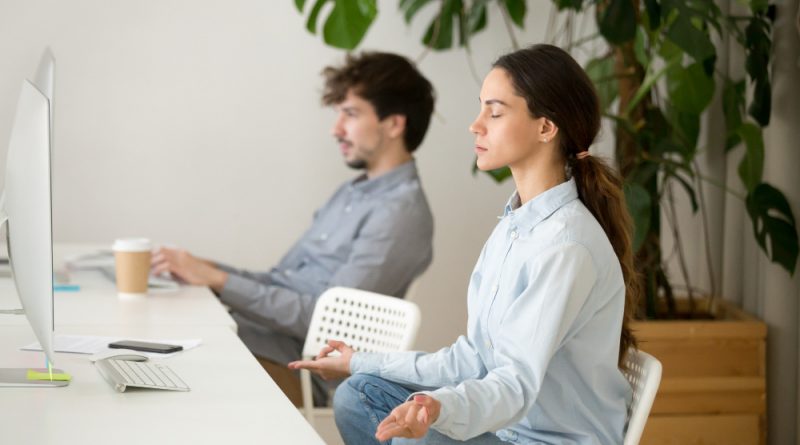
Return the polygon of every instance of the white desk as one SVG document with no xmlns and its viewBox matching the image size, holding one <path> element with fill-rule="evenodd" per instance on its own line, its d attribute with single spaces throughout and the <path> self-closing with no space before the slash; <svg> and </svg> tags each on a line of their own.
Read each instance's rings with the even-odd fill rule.
<svg viewBox="0 0 800 445">
<path fill-rule="evenodd" d="M 130 389 L 124 393 L 116 393 L 84 355 L 56 353 L 56 364 L 74 377 L 69 386 L 61 388 L 0 388 L 0 444 L 49 444 L 53 443 L 86 444 L 166 444 L 273 443 L 322 444 L 321 439 L 268 376 L 232 330 L 230 318 L 208 289 L 189 287 L 178 293 L 150 295 L 136 300 L 119 300 L 112 285 L 105 290 L 82 286 L 80 293 L 56 293 L 56 332 L 62 334 L 158 338 L 203 338 L 203 345 L 164 360 L 191 388 L 191 392 L 180 392 Z M 23 316 L 0 316 L 0 367 L 43 367 L 43 353 L 20 351 L 19 347 L 36 341 Z M 17 299 L 7 282 L 0 286 L 0 307 L 6 307 Z"/>
<path fill-rule="evenodd" d="M 113 284 L 109 282 L 104 286 L 85 285 L 77 274 L 73 280 L 82 287 L 79 292 L 58 292 L 54 293 L 56 328 L 58 333 L 58 325 L 199 325 L 226 326 L 235 331 L 237 325 L 211 292 L 206 287 L 186 286 L 175 292 L 162 292 L 126 298 L 119 298 Z M 0 309 L 20 308 L 20 304 L 13 283 L 10 279 L 0 279 Z M 26 317 L 0 314 L 0 325 L 27 325 Z M 86 272 L 79 275 L 101 275 L 95 272 Z"/>
</svg>

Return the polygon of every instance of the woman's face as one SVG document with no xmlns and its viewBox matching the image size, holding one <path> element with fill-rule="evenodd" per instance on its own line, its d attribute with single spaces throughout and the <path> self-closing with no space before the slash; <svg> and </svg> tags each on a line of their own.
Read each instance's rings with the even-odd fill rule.
<svg viewBox="0 0 800 445">
<path fill-rule="evenodd" d="M 468 129 L 476 136 L 475 149 L 477 156 L 477 167 L 482 170 L 490 170 L 508 166 L 523 165 L 532 159 L 537 149 L 544 141 L 543 130 L 544 118 L 535 118 L 530 115 L 525 99 L 515 94 L 511 79 L 503 68 L 494 68 L 484 79 L 479 98 L 481 109 L 475 120 Z"/>
</svg>

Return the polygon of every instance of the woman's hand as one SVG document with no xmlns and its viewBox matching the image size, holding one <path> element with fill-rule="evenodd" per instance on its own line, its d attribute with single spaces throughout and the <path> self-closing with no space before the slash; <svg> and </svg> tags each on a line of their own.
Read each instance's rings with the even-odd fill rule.
<svg viewBox="0 0 800 445">
<path fill-rule="evenodd" d="M 441 403 L 435 399 L 427 395 L 420 394 L 413 397 L 413 399 L 398 406 L 378 425 L 375 437 L 380 441 L 383 442 L 395 437 L 417 438 L 421 438 L 426 435 L 431 424 L 437 420 L 439 416 L 441 407 Z"/>
<path fill-rule="evenodd" d="M 288 365 L 289 369 L 297 370 L 300 369 L 307 369 L 319 375 L 326 380 L 344 378 L 350 376 L 350 361 L 353 354 L 354 350 L 343 342 L 334 340 L 328 340 L 326 345 L 314 360 L 305 360 L 290 362 Z M 340 353 L 334 356 L 330 355 L 335 351 Z"/>
</svg>

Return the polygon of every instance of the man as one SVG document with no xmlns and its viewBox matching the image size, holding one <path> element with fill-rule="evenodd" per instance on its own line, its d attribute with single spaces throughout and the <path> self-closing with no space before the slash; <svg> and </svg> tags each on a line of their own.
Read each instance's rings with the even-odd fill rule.
<svg viewBox="0 0 800 445">
<path fill-rule="evenodd" d="M 284 365 L 299 358 L 316 300 L 321 293 L 333 286 L 352 287 L 402 297 L 413 280 L 427 268 L 432 258 L 432 216 L 420 183 L 412 154 L 421 143 L 428 127 L 434 103 L 433 87 L 407 59 L 397 55 L 373 52 L 347 57 L 344 66 L 324 68 L 325 87 L 322 99 L 324 104 L 335 108 L 337 115 L 332 131 L 347 165 L 365 173 L 341 186 L 315 214 L 312 225 L 275 267 L 267 272 L 254 273 L 198 258 L 183 250 L 162 248 L 153 256 L 153 273 L 169 272 L 191 284 L 209 286 L 230 309 L 239 327 L 239 336 L 293 402 L 298 406 L 301 400 L 298 377 Z M 318 387 L 315 396 L 319 402 L 325 395 Z"/>
</svg>

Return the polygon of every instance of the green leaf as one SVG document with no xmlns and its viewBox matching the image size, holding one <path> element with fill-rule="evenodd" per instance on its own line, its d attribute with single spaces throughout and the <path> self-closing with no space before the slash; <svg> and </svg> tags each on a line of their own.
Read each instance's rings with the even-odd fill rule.
<svg viewBox="0 0 800 445">
<path fill-rule="evenodd" d="M 763 126 L 767 126 L 770 122 L 771 106 L 771 84 L 769 78 L 767 77 L 756 81 L 753 91 L 753 99 L 750 106 L 748 108 L 748 112 L 757 122 Z"/>
<path fill-rule="evenodd" d="M 769 22 L 758 16 L 754 16 L 749 22 L 745 30 L 745 43 L 747 55 L 746 66 L 749 75 L 755 80 L 764 77 L 768 76 L 768 68 L 769 54 L 771 48 L 770 27 Z"/>
<path fill-rule="evenodd" d="M 676 109 L 688 113 L 698 115 L 702 113 L 709 104 L 714 94 L 714 81 L 713 77 L 709 77 L 700 63 L 695 63 L 686 68 L 677 65 L 671 68 L 667 77 L 667 88 L 669 97 L 672 104 Z"/>
<path fill-rule="evenodd" d="M 770 258 L 772 262 L 779 264 L 793 276 L 795 269 L 799 250 L 796 223 L 789 204 L 782 192 L 766 183 L 759 183 L 746 198 L 746 207 L 753 223 L 754 235 L 762 249 Z M 767 249 L 767 240 L 769 240 L 770 249 Z"/>
<path fill-rule="evenodd" d="M 502 167 L 502 168 L 490 170 L 484 172 L 488 175 L 498 183 L 502 183 L 511 176 L 511 170 L 507 167 Z M 472 172 L 474 176 L 479 170 L 477 166 L 477 156 L 472 165 Z"/>
<path fill-rule="evenodd" d="M 610 0 L 604 11 L 600 15 L 598 25 L 601 34 L 612 44 L 620 44 L 631 40 L 635 37 L 637 25 L 636 13 L 630 0 Z"/>
<path fill-rule="evenodd" d="M 637 28 L 636 37 L 634 43 L 634 53 L 637 60 L 646 70 L 650 64 L 650 57 L 648 53 L 647 36 L 647 32 L 642 27 Z"/>
<path fill-rule="evenodd" d="M 771 24 L 759 13 L 750 20 L 745 30 L 746 70 L 755 84 L 753 92 L 753 100 L 747 112 L 764 127 L 769 124 L 771 111 L 771 88 L 769 76 L 769 65 L 772 42 L 771 41 Z"/>
<path fill-rule="evenodd" d="M 304 8 L 305 0 L 294 0 L 295 6 L 298 11 L 302 13 Z"/>
<path fill-rule="evenodd" d="M 467 16 L 467 22 L 468 28 L 471 34 L 474 34 L 482 30 L 486 27 L 487 21 L 486 1 L 475 1 L 469 9 Z"/>
<path fill-rule="evenodd" d="M 697 62 L 702 62 L 708 58 L 717 54 L 708 34 L 708 33 L 696 27 L 685 13 L 681 12 L 666 32 L 666 37 L 694 59 Z"/>
<path fill-rule="evenodd" d="M 744 80 L 737 82 L 732 82 L 727 78 L 725 84 L 723 91 L 722 104 L 726 128 L 726 152 L 733 148 L 739 138 L 734 136 L 743 122 L 742 116 L 744 112 L 745 102 L 745 89 L 746 85 Z"/>
<path fill-rule="evenodd" d="M 623 187 L 628 210 L 634 222 L 633 251 L 636 252 L 640 249 L 645 239 L 650 227 L 650 219 L 652 202 L 650 196 L 645 188 L 638 184 L 634 183 L 626 182 Z"/>
<path fill-rule="evenodd" d="M 611 105 L 618 95 L 618 82 L 614 72 L 615 64 L 614 58 L 612 54 L 590 60 L 586 66 L 585 71 L 594 84 L 598 94 L 601 104 L 601 109 L 606 109 Z"/>
<path fill-rule="evenodd" d="M 750 6 L 753 13 L 765 13 L 769 5 L 769 1 L 767 0 L 749 0 Z"/>
<path fill-rule="evenodd" d="M 319 13 L 322 8 L 327 2 L 333 0 L 317 0 L 312 8 L 307 20 L 306 26 L 307 30 L 313 34 L 316 34 L 317 19 Z"/>
<path fill-rule="evenodd" d="M 649 21 L 649 29 L 654 30 L 659 29 L 661 17 L 661 7 L 657 1 L 658 0 L 645 0 L 645 6 L 647 14 Z"/>
<path fill-rule="evenodd" d="M 525 0 L 505 0 L 504 2 L 506 10 L 508 11 L 509 15 L 514 23 L 520 28 L 524 28 L 524 20 L 526 13 L 526 5 Z"/>
<path fill-rule="evenodd" d="M 361 41 L 377 15 L 377 9 L 376 0 L 334 0 L 334 6 L 326 20 L 323 30 L 323 37 L 325 42 L 332 46 L 343 49 L 354 49 Z"/>
<path fill-rule="evenodd" d="M 677 138 L 680 144 L 686 147 L 693 157 L 696 147 L 700 129 L 700 116 L 696 114 L 682 112 L 670 106 L 667 113 L 668 119 L 677 133 Z"/>
<path fill-rule="evenodd" d="M 561 11 L 565 9 L 572 9 L 576 11 L 581 11 L 582 7 L 583 0 L 553 0 L 555 3 L 558 10 Z"/>
<path fill-rule="evenodd" d="M 696 193 L 691 183 L 690 183 L 676 172 L 671 171 L 668 175 L 669 178 L 677 180 L 679 184 L 683 187 L 689 197 L 693 213 L 697 212 L 699 208 Z"/>
<path fill-rule="evenodd" d="M 645 78 L 628 104 L 624 113 L 627 115 L 632 111 L 645 96 L 660 78 L 669 72 L 674 66 L 678 65 L 680 61 L 680 57 L 676 56 L 667 61 L 666 65 L 661 68 L 658 72 L 654 73 L 647 72 Z"/>
<path fill-rule="evenodd" d="M 726 154 L 731 149 L 736 146 L 742 142 L 741 138 L 738 133 L 731 133 L 726 136 L 725 144 L 726 150 Z"/>
<path fill-rule="evenodd" d="M 661 41 L 661 45 L 658 50 L 659 55 L 665 60 L 668 61 L 682 58 L 683 51 L 676 45 L 669 40 L 665 39 Z"/>
<path fill-rule="evenodd" d="M 637 164 L 629 173 L 625 180 L 627 182 L 634 184 L 647 184 L 654 176 L 658 174 L 660 165 L 655 162 L 645 161 Z"/>
<path fill-rule="evenodd" d="M 406 23 L 410 23 L 415 14 L 419 11 L 421 7 L 436 1 L 437 0 L 403 0 L 400 4 L 400 10 L 404 12 L 404 16 Z"/>
<path fill-rule="evenodd" d="M 764 158 L 764 150 L 763 137 L 761 128 L 751 123 L 744 123 L 739 127 L 738 134 L 745 143 L 746 149 L 745 154 L 738 168 L 739 176 L 749 192 L 753 192 L 757 185 L 762 181 Z"/>
<path fill-rule="evenodd" d="M 453 17 L 461 23 L 463 14 L 461 0 L 444 0 L 439 14 L 433 19 L 426 32 L 423 38 L 423 44 L 435 50 L 442 50 L 451 48 L 453 45 Z M 464 42 L 464 37 L 462 34 L 462 45 Z"/>
</svg>

